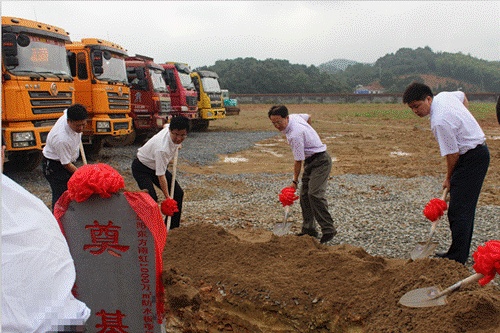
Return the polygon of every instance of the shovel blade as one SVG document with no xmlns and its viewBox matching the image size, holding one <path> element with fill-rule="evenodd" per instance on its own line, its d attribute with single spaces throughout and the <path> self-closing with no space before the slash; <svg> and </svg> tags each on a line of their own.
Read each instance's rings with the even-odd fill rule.
<svg viewBox="0 0 500 333">
<path fill-rule="evenodd" d="M 417 289 L 410 291 L 403 295 L 399 301 L 399 303 L 405 306 L 410 307 L 418 308 L 419 307 L 428 307 L 439 306 L 447 304 L 446 295 L 435 297 L 441 292 L 441 288 L 434 286 L 430 287 Z"/>
<path fill-rule="evenodd" d="M 287 222 L 290 207 L 285 205 L 285 209 L 284 222 L 276 223 L 273 230 L 273 234 L 277 236 L 282 236 L 287 234 L 290 230 L 293 223 L 294 222 Z"/>
<path fill-rule="evenodd" d="M 412 260 L 420 259 L 428 257 L 428 256 L 434 252 L 438 245 L 438 243 L 436 242 L 429 242 L 431 243 L 423 242 L 419 242 L 410 254 Z"/>
<path fill-rule="evenodd" d="M 276 223 L 273 230 L 273 234 L 277 236 L 281 236 L 285 235 L 290 231 L 292 224 L 292 222 L 279 222 L 281 223 Z"/>
</svg>

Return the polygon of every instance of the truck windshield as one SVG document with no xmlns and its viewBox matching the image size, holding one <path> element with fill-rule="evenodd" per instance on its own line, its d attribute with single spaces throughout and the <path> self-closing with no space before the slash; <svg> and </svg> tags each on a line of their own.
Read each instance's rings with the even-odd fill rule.
<svg viewBox="0 0 500 333">
<path fill-rule="evenodd" d="M 195 90 L 194 84 L 193 84 L 191 76 L 189 74 L 181 72 L 179 72 L 179 76 L 182 84 L 185 89 L 190 90 Z"/>
<path fill-rule="evenodd" d="M 209 77 L 205 77 L 200 80 L 202 80 L 203 88 L 205 92 L 219 92 L 221 91 L 219 83 L 217 79 L 215 78 Z"/>
<path fill-rule="evenodd" d="M 153 86 L 154 91 L 157 92 L 167 92 L 167 87 L 162 75 L 162 71 L 153 69 L 150 68 L 149 70 Z"/>
<path fill-rule="evenodd" d="M 42 41 L 39 37 L 30 36 L 30 42 L 28 46 L 22 47 L 18 45 L 18 53 L 17 57 L 19 61 L 19 65 L 12 69 L 10 69 L 10 72 L 15 75 L 25 75 L 31 73 L 40 73 L 41 78 L 42 77 L 58 76 L 59 78 L 64 77 L 71 78 L 70 71 L 66 51 L 64 43 L 46 38 Z"/>
<path fill-rule="evenodd" d="M 112 55 L 110 59 L 103 59 L 103 73 L 97 76 L 98 79 L 103 81 L 120 82 L 125 84 L 128 82 L 126 68 L 125 60 L 120 56 Z"/>
</svg>

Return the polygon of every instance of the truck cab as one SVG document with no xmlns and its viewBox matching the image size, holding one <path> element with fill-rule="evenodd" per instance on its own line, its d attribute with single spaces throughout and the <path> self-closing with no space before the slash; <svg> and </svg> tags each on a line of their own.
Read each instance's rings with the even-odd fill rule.
<svg viewBox="0 0 500 333">
<path fill-rule="evenodd" d="M 25 171 L 31 171 L 38 166 L 42 158 L 42 150 L 45 144 L 48 133 L 65 109 L 74 103 L 74 86 L 67 60 L 65 44 L 70 42 L 69 34 L 64 29 L 43 23 L 19 18 L 2 16 L 2 134 L 6 148 L 6 169 Z"/>
<path fill-rule="evenodd" d="M 195 119 L 199 118 L 197 100 L 197 93 L 196 91 L 190 75 L 191 70 L 188 64 L 176 62 L 167 62 L 161 65 L 165 70 L 164 74 L 170 94 L 173 111 L 173 116 L 177 116 L 182 115 L 190 119 Z"/>
<path fill-rule="evenodd" d="M 222 119 L 226 116 L 222 98 L 221 90 L 218 79 L 219 77 L 216 72 L 203 70 L 201 71 L 195 71 L 190 74 L 194 84 L 195 88 L 198 93 L 198 107 L 200 118 L 198 126 L 199 129 L 203 130 L 207 128 L 210 120 Z"/>
<path fill-rule="evenodd" d="M 110 142 L 125 141 L 132 132 L 132 119 L 129 115 L 130 111 L 130 94 L 125 63 L 125 58 L 128 56 L 125 49 L 119 45 L 109 41 L 95 38 L 87 38 L 66 45 L 72 75 L 74 80 L 75 90 L 75 102 L 84 105 L 89 113 L 89 120 L 83 134 L 82 140 L 87 153 L 93 156 L 98 154 L 105 140 L 110 140 Z"/>
<path fill-rule="evenodd" d="M 163 67 L 155 63 L 153 58 L 141 55 L 136 55 L 133 57 L 127 57 L 125 60 L 126 64 L 127 76 L 131 91 L 131 115 L 133 120 L 134 132 L 142 140 L 153 135 L 164 127 L 163 126 L 173 114 L 171 100 L 164 77 L 164 71 Z"/>
</svg>

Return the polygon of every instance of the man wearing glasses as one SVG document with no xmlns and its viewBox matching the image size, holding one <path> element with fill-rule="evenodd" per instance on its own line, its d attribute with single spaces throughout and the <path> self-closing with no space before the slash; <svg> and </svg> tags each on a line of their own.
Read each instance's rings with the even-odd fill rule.
<svg viewBox="0 0 500 333">
<path fill-rule="evenodd" d="M 175 200 L 179 211 L 171 217 L 170 229 L 179 227 L 182 208 L 182 203 L 184 192 L 176 180 L 175 183 L 173 199 L 168 190 L 171 185 L 172 179 L 172 174 L 167 169 L 168 163 L 173 159 L 178 148 L 187 136 L 189 125 L 189 119 L 183 116 L 178 116 L 171 119 L 170 123 L 138 149 L 137 156 L 132 163 L 132 174 L 138 185 L 141 190 L 146 189 L 153 199 L 158 203 L 158 198 L 153 184 L 162 190 L 165 199 L 169 198 Z"/>
</svg>

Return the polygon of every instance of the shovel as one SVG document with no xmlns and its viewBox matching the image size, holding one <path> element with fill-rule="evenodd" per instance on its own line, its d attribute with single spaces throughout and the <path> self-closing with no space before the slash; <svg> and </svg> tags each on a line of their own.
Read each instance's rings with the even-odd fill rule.
<svg viewBox="0 0 500 333">
<path fill-rule="evenodd" d="M 427 241 L 423 242 L 419 242 L 410 254 L 411 259 L 414 260 L 424 258 L 429 256 L 437 248 L 438 244 L 437 242 L 430 242 L 436 230 L 437 225 L 439 221 L 439 219 L 432 223 L 429 235 Z M 444 201 L 446 197 L 448 192 L 448 188 L 445 188 L 441 199 Z"/>
<path fill-rule="evenodd" d="M 478 281 L 485 276 L 482 274 L 476 273 L 456 283 L 442 291 L 438 286 L 416 289 L 408 292 L 402 296 L 398 303 L 408 307 L 426 307 L 439 306 L 447 304 L 446 296 L 457 290 L 462 286 L 468 284 Z"/>
<path fill-rule="evenodd" d="M 282 222 L 276 223 L 273 230 L 273 234 L 277 236 L 282 236 L 288 233 L 293 223 L 294 222 L 287 222 L 288 218 L 290 207 L 289 205 L 284 207 L 285 214 L 284 217 L 284 221 Z"/>
<path fill-rule="evenodd" d="M 170 192 L 169 195 L 170 193 L 171 198 L 174 198 L 175 182 L 176 178 L 176 174 L 178 158 L 178 154 L 179 148 L 177 148 L 174 155 L 173 164 L 172 176 Z M 170 230 L 171 220 L 171 218 L 173 217 L 169 216 L 167 218 L 167 223 L 166 227 L 168 232 Z"/>
</svg>

